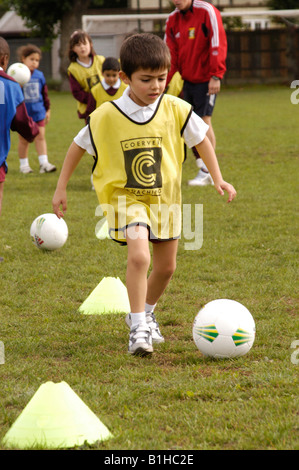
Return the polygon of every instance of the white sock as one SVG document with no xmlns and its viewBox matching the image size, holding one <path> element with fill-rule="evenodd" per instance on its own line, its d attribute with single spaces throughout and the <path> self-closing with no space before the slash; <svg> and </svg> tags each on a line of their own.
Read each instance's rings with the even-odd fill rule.
<svg viewBox="0 0 299 470">
<path fill-rule="evenodd" d="M 44 165 L 44 164 L 48 163 L 48 156 L 46 155 L 40 155 L 38 156 L 39 162 L 40 165 Z"/>
<path fill-rule="evenodd" d="M 153 305 L 145 303 L 145 311 L 146 313 L 153 312 L 155 308 L 156 304 Z"/>
<path fill-rule="evenodd" d="M 19 159 L 20 163 L 20 168 L 27 166 L 29 166 L 29 159 L 27 158 L 21 158 Z"/>
<path fill-rule="evenodd" d="M 136 324 L 145 323 L 146 323 L 145 313 L 144 311 L 142 312 L 134 313 L 130 313 L 131 323 L 131 327 L 135 326 Z"/>
<path fill-rule="evenodd" d="M 203 166 L 203 160 L 201 158 L 197 158 L 196 160 L 196 164 L 199 169 Z"/>
</svg>

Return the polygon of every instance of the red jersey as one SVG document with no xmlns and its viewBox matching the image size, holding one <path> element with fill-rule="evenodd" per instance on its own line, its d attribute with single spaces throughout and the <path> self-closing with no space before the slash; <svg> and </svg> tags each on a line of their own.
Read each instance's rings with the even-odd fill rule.
<svg viewBox="0 0 299 470">
<path fill-rule="evenodd" d="M 170 14 L 166 22 L 165 38 L 164 39 L 170 49 L 172 62 L 167 81 L 168 84 L 175 71 L 179 71 L 184 80 L 194 83 L 208 82 L 212 76 L 216 76 L 222 79 L 226 69 L 227 40 L 220 13 L 214 6 L 206 2 L 198 0 L 194 0 L 190 9 L 185 12 L 180 11 L 177 9 Z"/>
</svg>

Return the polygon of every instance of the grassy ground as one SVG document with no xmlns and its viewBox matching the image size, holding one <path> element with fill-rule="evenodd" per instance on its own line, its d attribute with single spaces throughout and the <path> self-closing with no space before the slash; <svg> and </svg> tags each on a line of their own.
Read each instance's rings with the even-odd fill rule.
<svg viewBox="0 0 299 470">
<path fill-rule="evenodd" d="M 70 237 L 62 250 L 49 253 L 41 252 L 32 245 L 29 234 L 31 223 L 40 214 L 52 211 L 51 201 L 59 173 L 40 175 L 33 145 L 31 145 L 30 163 L 35 172 L 26 176 L 19 173 L 17 153 L 17 136 L 13 134 L 0 228 L 0 255 L 6 259 L 1 263 L 0 340 L 5 344 L 5 363 L 0 365 L 0 440 L 42 383 L 66 381 L 72 388 L 113 433 L 114 438 L 94 445 L 93 449 L 206 450 L 229 449 L 298 449 L 298 364 L 291 360 L 291 343 L 298 338 L 298 108 L 290 102 L 290 89 L 270 86 L 239 89 L 223 89 L 219 97 L 214 117 L 218 156 L 224 178 L 233 183 L 238 191 L 238 197 L 230 206 L 211 188 L 189 188 L 186 181 L 197 173 L 191 153 L 185 164 L 182 187 L 184 203 L 203 204 L 204 224 L 202 249 L 195 251 L 184 250 L 184 239 L 180 242 L 177 271 L 157 310 L 157 315 L 166 343 L 158 347 L 150 360 L 127 355 L 128 332 L 122 315 L 86 316 L 78 313 L 78 308 L 104 276 L 115 276 L 125 282 L 126 249 L 108 240 L 98 241 L 93 231 L 99 219 L 95 215 L 97 199 L 90 187 L 91 157 L 87 155 L 70 182 L 68 191 L 69 205 L 66 217 Z M 217 298 L 231 298 L 244 304 L 254 315 L 257 331 L 256 340 L 250 354 L 235 360 L 212 361 L 201 356 L 192 339 L 192 323 L 197 312 L 206 302 Z M 70 95 L 51 92 L 52 119 L 47 128 L 49 158 L 60 170 L 68 145 L 82 125 L 76 117 L 75 104 Z"/>
</svg>

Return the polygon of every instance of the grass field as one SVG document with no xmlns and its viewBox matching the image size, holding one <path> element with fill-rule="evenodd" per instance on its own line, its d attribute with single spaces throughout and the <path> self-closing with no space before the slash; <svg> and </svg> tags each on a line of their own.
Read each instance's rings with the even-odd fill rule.
<svg viewBox="0 0 299 470">
<path fill-rule="evenodd" d="M 20 175 L 17 152 L 17 136 L 13 133 L 0 227 L 1 283 L 0 306 L 0 340 L 5 344 L 5 363 L 0 365 L 0 438 L 1 440 L 42 383 L 65 381 L 113 433 L 115 438 L 84 448 L 114 450 L 209 450 L 298 449 L 298 361 L 291 343 L 299 339 L 298 322 L 299 295 L 298 284 L 298 155 L 299 106 L 290 103 L 290 89 L 286 87 L 259 87 L 223 89 L 218 99 L 214 117 L 218 157 L 224 178 L 235 185 L 238 192 L 236 200 L 230 205 L 211 187 L 189 188 L 186 181 L 195 175 L 196 169 L 191 152 L 185 164 L 182 185 L 184 203 L 203 204 L 204 227 L 202 248 L 196 251 L 184 250 L 184 239 L 180 242 L 176 274 L 155 312 L 166 342 L 158 347 L 151 358 L 130 357 L 127 353 L 128 331 L 122 314 L 82 315 L 77 309 L 105 276 L 119 277 L 125 284 L 126 249 L 109 240 L 98 241 L 93 231 L 99 218 L 95 216 L 97 201 L 90 184 L 92 157 L 86 155 L 69 183 L 67 221 L 70 237 L 60 252 L 40 252 L 31 242 L 29 232 L 32 221 L 40 214 L 52 211 L 51 202 L 59 173 L 40 175 L 33 143 L 30 148 L 30 163 L 35 172 L 29 175 Z M 199 309 L 206 303 L 216 298 L 230 298 L 243 303 L 254 316 L 257 330 L 255 343 L 249 354 L 239 359 L 216 361 L 204 358 L 196 348 L 192 338 L 192 323 Z M 81 127 L 71 94 L 51 92 L 52 118 L 47 130 L 49 160 L 60 169 L 67 149 L 73 137 Z"/>
</svg>

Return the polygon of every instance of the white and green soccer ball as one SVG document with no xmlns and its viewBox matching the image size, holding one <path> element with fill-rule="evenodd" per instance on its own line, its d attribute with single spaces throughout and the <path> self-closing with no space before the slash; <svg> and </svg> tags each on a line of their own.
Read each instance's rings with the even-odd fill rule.
<svg viewBox="0 0 299 470">
<path fill-rule="evenodd" d="M 55 214 L 51 213 L 47 213 L 41 215 L 34 220 L 31 225 L 30 232 L 31 239 L 35 246 L 42 250 L 46 250 L 51 251 L 61 248 L 67 240 L 68 236 L 68 228 L 66 222 L 61 218 L 59 219 Z"/>
<path fill-rule="evenodd" d="M 237 301 L 226 299 L 218 299 L 208 303 L 200 310 L 195 318 L 193 325 L 193 338 L 196 345 L 202 355 L 218 359 L 223 358 L 234 358 L 242 356 L 248 353 L 254 343 L 255 337 L 255 322 L 251 314 L 247 308 Z"/>
<path fill-rule="evenodd" d="M 31 73 L 29 69 L 25 64 L 21 63 L 15 63 L 11 65 L 10 65 L 7 71 L 7 74 L 13 78 L 22 86 L 26 84 L 30 79 L 31 77 Z"/>
</svg>

